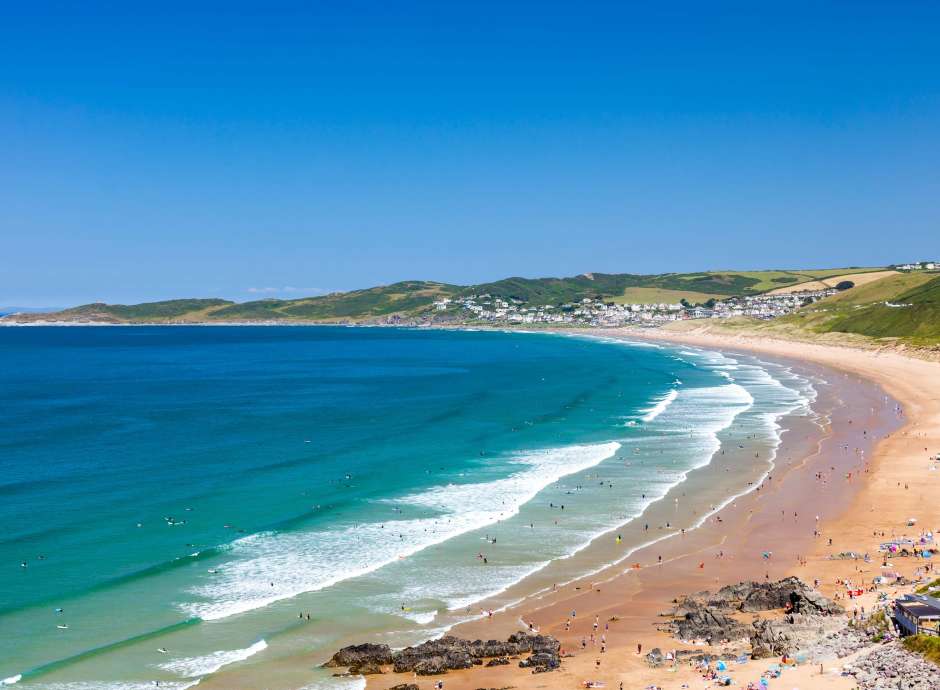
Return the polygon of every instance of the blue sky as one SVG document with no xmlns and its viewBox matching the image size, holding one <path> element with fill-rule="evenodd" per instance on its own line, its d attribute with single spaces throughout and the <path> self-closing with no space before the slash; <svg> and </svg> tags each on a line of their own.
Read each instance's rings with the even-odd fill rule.
<svg viewBox="0 0 940 690">
<path fill-rule="evenodd" d="M 875 265 L 940 254 L 940 3 L 754 3 L 435 2 L 231 3 L 160 3 L 139 11 L 131 3 L 7 4 L 0 29 L 0 305 L 59 306 L 99 300 L 125 302 L 188 296 L 289 297 L 419 278 L 468 284 L 508 276 L 572 275 L 586 271 L 644 273 L 706 269 Z"/>
</svg>

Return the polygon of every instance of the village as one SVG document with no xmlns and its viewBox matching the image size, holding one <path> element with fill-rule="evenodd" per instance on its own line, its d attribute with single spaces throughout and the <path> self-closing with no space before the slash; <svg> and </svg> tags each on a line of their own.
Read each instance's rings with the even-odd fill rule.
<svg viewBox="0 0 940 690">
<path fill-rule="evenodd" d="M 555 305 L 530 305 L 519 299 L 498 297 L 486 294 L 454 298 L 444 298 L 433 303 L 437 313 L 444 312 L 450 317 L 469 322 L 479 322 L 513 324 L 565 324 L 598 327 L 616 327 L 632 325 L 653 327 L 667 322 L 694 319 L 745 317 L 771 319 L 782 316 L 835 293 L 835 288 L 784 294 L 765 294 L 750 296 L 735 296 L 720 300 L 711 299 L 702 304 L 690 304 L 684 300 L 677 303 L 619 303 L 596 298 L 584 298 L 578 302 Z"/>
</svg>

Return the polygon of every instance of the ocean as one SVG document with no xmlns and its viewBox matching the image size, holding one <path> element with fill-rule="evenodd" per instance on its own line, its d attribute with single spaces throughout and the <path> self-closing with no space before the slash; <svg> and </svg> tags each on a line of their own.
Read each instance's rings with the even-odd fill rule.
<svg viewBox="0 0 940 690">
<path fill-rule="evenodd" d="M 0 401 L 4 414 L 0 460 L 0 679 L 19 686 L 50 689 L 187 687 L 233 667 L 253 671 L 271 688 L 348 688 L 350 683 L 305 664 L 280 663 L 301 654 L 323 661 L 342 643 L 381 639 L 398 646 L 442 634 L 453 625 L 604 565 L 588 556 L 592 544 L 641 516 L 676 484 L 688 483 L 687 504 L 655 532 L 655 539 L 702 522 L 705 515 L 770 471 L 786 415 L 813 417 L 814 381 L 779 364 L 701 350 L 570 335 L 379 328 L 170 326 L 0 328 Z M 698 488 L 689 478 L 726 451 L 736 459 L 733 472 Z M 626 559 L 639 544 L 626 540 L 608 560 Z M 294 669 L 272 678 L 276 667 Z"/>
</svg>

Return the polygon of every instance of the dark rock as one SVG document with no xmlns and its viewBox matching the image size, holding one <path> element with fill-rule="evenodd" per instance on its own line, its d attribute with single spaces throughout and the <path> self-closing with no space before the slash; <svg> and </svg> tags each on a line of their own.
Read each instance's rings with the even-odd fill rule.
<svg viewBox="0 0 940 690">
<path fill-rule="evenodd" d="M 398 685 L 392 686 L 387 690 L 419 690 L 419 686 L 413 683 L 403 683 Z"/>
<path fill-rule="evenodd" d="M 557 653 L 545 651 L 541 652 L 536 652 L 526 659 L 519 662 L 519 667 L 524 668 L 532 668 L 534 672 L 540 672 L 548 670 L 554 670 L 560 666 L 560 660 Z"/>
<path fill-rule="evenodd" d="M 754 612 L 778 609 L 791 609 L 795 612 L 812 612 L 824 614 L 843 613 L 842 607 L 827 599 L 804 583 L 798 577 L 791 576 L 775 582 L 743 582 L 723 587 L 716 592 L 700 592 L 678 600 L 677 605 L 671 615 L 680 616 L 704 607 L 714 610 L 727 612 L 731 611 Z"/>
<path fill-rule="evenodd" d="M 374 663 L 367 663 L 357 666 L 349 666 L 349 674 L 368 675 L 379 674 L 383 673 L 382 667 Z"/>
<path fill-rule="evenodd" d="M 491 667 L 503 665 L 509 665 L 510 661 L 509 661 L 508 657 L 496 657 L 490 660 L 484 665 L 487 667 Z"/>
<path fill-rule="evenodd" d="M 447 666 L 444 658 L 440 656 L 436 656 L 417 661 L 412 669 L 418 676 L 427 675 L 437 675 L 447 673 Z"/>
<path fill-rule="evenodd" d="M 348 666 L 352 672 L 366 673 L 362 669 L 367 668 L 371 674 L 381 672 L 381 666 L 390 664 L 396 673 L 412 672 L 421 675 L 435 675 L 445 673 L 449 670 L 467 669 L 482 664 L 484 659 L 498 659 L 503 660 L 489 665 L 498 665 L 509 663 L 508 658 L 524 654 L 532 654 L 524 663 L 527 667 L 551 670 L 560 666 L 560 643 L 550 636 L 536 635 L 519 632 L 511 635 L 507 641 L 489 640 L 485 642 L 481 640 L 470 641 L 451 636 L 429 641 L 394 652 L 384 645 L 358 645 L 344 648 L 335 654 L 326 666 Z"/>
<path fill-rule="evenodd" d="M 386 665 L 392 663 L 392 654 L 388 645 L 384 645 L 366 643 L 364 644 L 348 646 L 341 649 L 328 661 L 322 666 L 327 667 L 344 667 L 361 666 L 367 664 Z"/>
<path fill-rule="evenodd" d="M 728 640 L 732 641 L 748 637 L 748 630 L 746 626 L 716 609 L 694 602 L 688 602 L 685 607 L 686 612 L 683 617 L 673 622 L 673 630 L 680 640 L 710 640 L 717 641 Z"/>
<path fill-rule="evenodd" d="M 654 667 L 658 667 L 662 664 L 664 660 L 664 656 L 660 648 L 655 648 L 646 655 L 647 663 Z"/>
</svg>

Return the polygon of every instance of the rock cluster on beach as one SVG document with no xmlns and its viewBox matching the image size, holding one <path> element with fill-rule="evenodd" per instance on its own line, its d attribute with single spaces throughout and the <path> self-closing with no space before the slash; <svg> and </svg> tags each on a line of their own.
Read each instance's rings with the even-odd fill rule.
<svg viewBox="0 0 940 690">
<path fill-rule="evenodd" d="M 864 624 L 847 625 L 824 637 L 816 640 L 800 648 L 800 652 L 805 655 L 809 663 L 818 663 L 843 658 L 868 647 L 879 643 L 875 641 L 884 635 L 884 628 L 873 624 L 869 621 Z"/>
<path fill-rule="evenodd" d="M 380 673 L 389 665 L 395 673 L 415 673 L 419 675 L 435 675 L 485 664 L 491 666 L 509 664 L 509 659 L 529 654 L 518 663 L 521 668 L 530 668 L 534 673 L 552 670 L 560 666 L 560 643 L 553 637 L 520 632 L 512 634 L 505 642 L 494 640 L 469 640 L 448 636 L 393 652 L 388 645 L 366 644 L 347 646 L 338 651 L 324 666 L 329 667 L 345 667 L 352 673 L 365 675 Z"/>
<path fill-rule="evenodd" d="M 893 690 L 898 687 L 907 690 L 935 690 L 940 687 L 940 669 L 917 655 L 907 651 L 895 642 L 883 646 L 845 666 L 844 671 L 854 676 L 860 690 Z"/>
<path fill-rule="evenodd" d="M 743 582 L 723 587 L 715 592 L 703 591 L 678 600 L 674 615 L 682 615 L 684 607 L 701 606 L 720 611 L 760 612 L 791 607 L 795 613 L 812 613 L 823 615 L 844 614 L 844 608 L 828 599 L 793 575 L 778 581 L 758 582 Z"/>
<path fill-rule="evenodd" d="M 748 640 L 751 647 L 751 656 L 758 658 L 793 653 L 810 640 L 815 640 L 826 635 L 844 624 L 841 618 L 834 619 L 845 610 L 795 577 L 789 577 L 775 582 L 744 582 L 726 586 L 715 592 L 701 592 L 679 599 L 670 615 L 675 617 L 668 627 L 678 638 L 685 641 L 704 640 L 716 643 Z M 771 620 L 758 619 L 747 625 L 734 617 L 734 614 L 780 610 L 788 612 L 782 618 Z"/>
<path fill-rule="evenodd" d="M 787 615 L 780 619 L 761 619 L 753 622 L 750 638 L 751 650 L 751 657 L 756 659 L 789 655 L 793 655 L 809 642 L 817 640 L 844 626 L 844 620 L 816 615 L 799 613 Z"/>
</svg>

